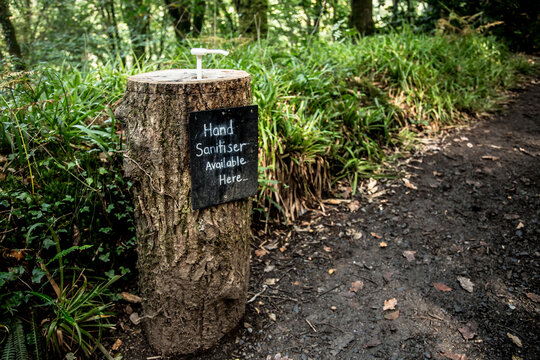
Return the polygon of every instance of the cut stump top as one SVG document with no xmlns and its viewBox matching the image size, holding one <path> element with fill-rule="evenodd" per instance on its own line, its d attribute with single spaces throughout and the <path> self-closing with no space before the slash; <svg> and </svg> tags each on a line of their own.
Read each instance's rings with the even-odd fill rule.
<svg viewBox="0 0 540 360">
<path fill-rule="evenodd" d="M 210 92 L 216 92 L 227 83 L 236 82 L 244 83 L 246 80 L 249 84 L 250 76 L 247 72 L 239 70 L 219 69 L 203 69 L 203 78 L 199 80 L 196 77 L 196 69 L 169 69 L 139 74 L 128 77 L 127 91 L 150 93 L 159 93 L 182 92 L 182 89 L 186 89 L 196 87 L 200 89 L 205 88 Z"/>
<path fill-rule="evenodd" d="M 171 69 L 169 70 L 163 70 L 135 75 L 128 78 L 129 81 L 132 81 L 148 83 L 160 83 L 173 84 L 186 83 L 190 84 L 195 83 L 202 83 L 238 79 L 250 76 L 247 72 L 239 70 L 217 69 L 203 69 L 203 79 L 197 80 L 196 76 L 196 69 Z"/>
</svg>

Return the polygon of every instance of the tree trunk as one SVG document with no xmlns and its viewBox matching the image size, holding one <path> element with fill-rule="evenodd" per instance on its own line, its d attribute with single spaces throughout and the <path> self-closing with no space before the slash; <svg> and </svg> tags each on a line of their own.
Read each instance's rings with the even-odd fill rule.
<svg viewBox="0 0 540 360">
<path fill-rule="evenodd" d="M 251 204 L 249 200 L 235 201 L 200 210 L 192 210 L 191 203 L 190 156 L 188 148 L 188 112 L 251 105 L 250 75 L 242 71 L 224 70 L 205 70 L 212 79 L 192 80 L 185 70 L 166 70 L 129 77 L 125 95 L 115 114 L 124 123 L 127 149 L 124 160 L 125 175 L 133 184 L 132 188 L 138 244 L 138 262 L 140 291 L 143 299 L 143 322 L 147 338 L 152 347 L 163 354 L 190 353 L 211 347 L 224 335 L 236 326 L 244 315 L 249 275 Z"/>
<path fill-rule="evenodd" d="M 172 19 L 176 38 L 180 42 L 185 39 L 191 28 L 191 18 L 189 7 L 186 0 L 165 0 L 166 7 Z"/>
<path fill-rule="evenodd" d="M 128 25 L 133 54 L 139 60 L 145 56 L 146 49 L 146 45 L 150 23 L 150 6 L 143 0 L 135 0 L 124 3 L 124 19 Z"/>
<path fill-rule="evenodd" d="M 237 31 L 237 25 L 234 20 L 232 15 L 229 13 L 228 8 L 226 3 L 222 1 L 218 1 L 219 5 L 218 4 L 217 12 L 219 16 L 223 15 L 227 21 L 229 27 L 228 31 L 232 31 L 233 32 Z M 214 18 L 214 27 L 217 20 L 218 19 Z M 217 1 L 219 0 L 214 0 L 214 4 Z"/>
<path fill-rule="evenodd" d="M 412 23 L 413 15 L 413 7 L 411 1 L 412 0 L 407 0 L 407 21 L 410 23 Z"/>
<path fill-rule="evenodd" d="M 195 36 L 199 36 L 201 34 L 205 16 L 206 6 L 206 1 L 204 0 L 194 0 L 193 5 L 192 13 L 193 15 L 193 28 L 192 30 Z"/>
<path fill-rule="evenodd" d="M 4 35 L 9 54 L 15 59 L 15 65 L 17 69 L 22 70 L 26 67 L 25 66 L 22 60 L 22 52 L 16 37 L 16 33 L 13 25 L 10 18 L 11 14 L 9 10 L 9 0 L 0 0 L 0 24 L 2 28 Z"/>
<path fill-rule="evenodd" d="M 239 29 L 241 34 L 249 36 L 262 35 L 266 35 L 268 31 L 268 0 L 235 0 L 236 9 L 239 17 Z"/>
<path fill-rule="evenodd" d="M 374 23 L 372 17 L 372 0 L 351 0 L 351 6 L 350 27 L 357 30 L 359 34 L 364 35 L 371 35 L 374 31 Z"/>
<path fill-rule="evenodd" d="M 392 21 L 394 24 L 394 26 L 397 22 L 399 17 L 399 0 L 392 0 Z"/>
</svg>

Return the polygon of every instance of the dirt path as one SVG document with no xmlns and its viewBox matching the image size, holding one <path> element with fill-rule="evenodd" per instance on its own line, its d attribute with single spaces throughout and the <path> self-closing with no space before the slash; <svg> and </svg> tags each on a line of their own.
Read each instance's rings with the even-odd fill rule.
<svg viewBox="0 0 540 360">
<path fill-rule="evenodd" d="M 259 251 L 253 254 L 250 299 L 244 326 L 227 338 L 215 349 L 206 353 L 178 359 L 274 359 L 287 357 L 294 360 L 322 359 L 540 359 L 540 270 L 540 81 L 534 81 L 517 92 L 507 111 L 470 129 L 452 133 L 439 141 L 426 142 L 423 150 L 409 159 L 403 169 L 410 174 L 410 178 L 369 184 L 355 201 L 330 206 L 325 213 L 310 211 L 291 228 L 274 231 L 271 236 L 257 239 L 269 253 Z M 145 359 L 153 354 L 143 345 L 132 324 L 131 336 L 124 341 L 124 359 Z"/>
</svg>

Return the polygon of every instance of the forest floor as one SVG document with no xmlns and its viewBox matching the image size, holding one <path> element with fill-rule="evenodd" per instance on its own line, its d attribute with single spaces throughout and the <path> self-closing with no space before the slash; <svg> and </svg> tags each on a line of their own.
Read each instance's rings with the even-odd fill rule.
<svg viewBox="0 0 540 360">
<path fill-rule="evenodd" d="M 465 128 L 448 130 L 436 139 L 424 139 L 420 148 L 404 160 L 400 168 L 405 177 L 394 179 L 365 182 L 361 193 L 348 200 L 329 200 L 324 210 L 308 211 L 290 227 L 273 227 L 269 234 L 256 236 L 253 247 L 249 299 L 244 320 L 238 329 L 224 339 L 212 350 L 193 356 L 161 357 L 146 345 L 141 327 L 130 323 L 127 314 L 122 314 L 116 335 L 123 343 L 118 349 L 129 360 L 147 359 L 212 360 L 237 359 L 454 359 L 540 359 L 540 80 L 535 79 L 513 90 L 503 112 L 475 121 Z"/>
</svg>

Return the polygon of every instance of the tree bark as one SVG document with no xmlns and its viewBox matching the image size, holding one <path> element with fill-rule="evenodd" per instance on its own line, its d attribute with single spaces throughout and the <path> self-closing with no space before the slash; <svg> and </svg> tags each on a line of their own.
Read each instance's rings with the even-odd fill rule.
<svg viewBox="0 0 540 360">
<path fill-rule="evenodd" d="M 241 34 L 249 36 L 266 35 L 268 31 L 268 0 L 235 0 L 235 4 L 239 19 L 239 29 Z"/>
<path fill-rule="evenodd" d="M 11 14 L 9 10 L 9 0 L 0 0 L 0 24 L 2 28 L 4 35 L 9 54 L 15 59 L 15 67 L 20 70 L 24 70 L 25 66 L 23 62 L 21 49 L 17 40 L 16 35 L 15 29 L 12 23 L 10 18 Z"/>
<path fill-rule="evenodd" d="M 194 0 L 193 5 L 192 13 L 193 15 L 193 21 L 192 31 L 195 36 L 199 36 L 201 34 L 205 16 L 206 6 L 206 1 L 204 0 Z"/>
<path fill-rule="evenodd" d="M 394 24 L 394 26 L 397 22 L 399 17 L 399 0 L 392 0 L 392 21 Z"/>
<path fill-rule="evenodd" d="M 191 187 L 188 142 L 188 112 L 251 105 L 250 75 L 242 71 L 224 70 L 206 70 L 205 74 L 216 75 L 214 79 L 188 80 L 184 70 L 167 70 L 129 77 L 125 95 L 115 114 L 124 124 L 126 136 L 126 149 L 124 167 L 126 176 L 133 184 L 132 188 L 138 244 L 138 262 L 140 290 L 142 298 L 144 328 L 150 345 L 163 354 L 190 353 L 211 347 L 224 335 L 235 327 L 244 315 L 249 275 L 251 204 L 249 200 L 235 201 L 200 210 L 191 211 Z"/>
<path fill-rule="evenodd" d="M 372 0 L 351 0 L 351 6 L 350 27 L 356 29 L 360 35 L 371 35 L 374 31 L 374 24 L 372 16 L 372 8 L 373 10 Z"/>
<path fill-rule="evenodd" d="M 412 23 L 413 15 L 413 9 L 412 5 L 411 0 L 407 0 L 407 19 L 409 23 Z"/>
<path fill-rule="evenodd" d="M 165 3 L 170 16 L 171 16 L 173 22 L 173 26 L 175 33 L 176 39 L 180 42 L 184 40 L 191 29 L 191 17 L 189 7 L 186 0 L 165 0 Z"/>
</svg>

